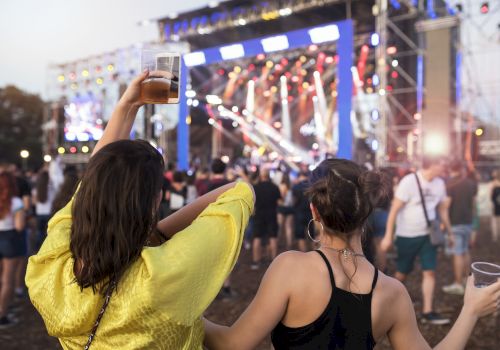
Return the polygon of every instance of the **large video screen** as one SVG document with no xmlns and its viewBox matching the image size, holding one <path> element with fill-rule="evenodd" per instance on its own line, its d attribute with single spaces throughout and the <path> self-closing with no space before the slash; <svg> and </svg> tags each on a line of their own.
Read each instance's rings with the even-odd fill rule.
<svg viewBox="0 0 500 350">
<path fill-rule="evenodd" d="M 64 107 L 65 113 L 65 123 L 64 132 L 66 141 L 73 142 L 77 141 L 81 142 L 98 140 L 102 137 L 104 126 L 102 116 L 102 102 L 92 96 L 88 96 L 86 97 L 77 97 L 73 99 Z"/>
</svg>

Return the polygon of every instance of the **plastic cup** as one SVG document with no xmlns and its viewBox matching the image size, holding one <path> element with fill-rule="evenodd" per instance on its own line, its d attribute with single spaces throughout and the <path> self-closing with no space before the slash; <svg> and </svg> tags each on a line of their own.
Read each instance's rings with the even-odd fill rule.
<svg viewBox="0 0 500 350">
<path fill-rule="evenodd" d="M 176 53 L 170 53 L 160 50 L 154 50 L 149 49 L 141 51 L 141 71 L 149 70 L 149 76 L 141 85 L 141 101 L 151 104 L 166 104 L 179 103 L 179 85 L 180 63 L 180 54 Z"/>
<path fill-rule="evenodd" d="M 483 288 L 488 286 L 496 282 L 500 279 L 500 266 L 492 263 L 484 262 L 475 262 L 471 264 L 472 271 L 474 278 L 474 286 L 478 288 Z"/>
</svg>

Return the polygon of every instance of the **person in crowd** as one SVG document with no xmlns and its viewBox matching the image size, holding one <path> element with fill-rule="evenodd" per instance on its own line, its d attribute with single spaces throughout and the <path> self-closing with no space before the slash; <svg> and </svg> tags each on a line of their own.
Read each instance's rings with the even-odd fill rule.
<svg viewBox="0 0 500 350">
<path fill-rule="evenodd" d="M 289 173 L 285 172 L 282 177 L 281 182 L 279 186 L 280 191 L 283 202 L 278 208 L 278 221 L 279 229 L 282 234 L 279 236 L 284 236 L 286 244 L 285 246 L 287 250 L 293 249 L 293 212 L 294 214 L 293 205 L 293 196 L 291 183 Z"/>
<path fill-rule="evenodd" d="M 382 198 L 380 202 L 376 203 L 374 209 L 368 218 L 366 228 L 366 240 L 368 243 L 370 249 L 374 250 L 374 262 L 378 269 L 385 273 L 387 266 L 387 259 L 386 254 L 382 249 L 381 242 L 385 234 L 390 205 L 393 197 L 393 187 L 392 187 L 394 180 L 386 171 L 387 176 L 383 177 L 388 180 L 389 195 Z"/>
<path fill-rule="evenodd" d="M 36 186 L 32 191 L 32 198 L 35 205 L 35 210 L 37 222 L 37 239 L 32 251 L 28 253 L 31 255 L 37 252 L 46 236 L 48 222 L 52 212 L 52 205 L 55 195 L 55 189 L 49 177 L 49 173 L 46 167 L 42 167 L 38 173 L 37 178 Z"/>
<path fill-rule="evenodd" d="M 63 208 L 71 199 L 78 185 L 79 177 L 77 168 L 73 165 L 68 165 L 64 168 L 63 175 L 63 180 L 61 184 L 54 197 L 52 204 L 51 216 Z"/>
<path fill-rule="evenodd" d="M 491 229 L 493 242 L 497 242 L 500 237 L 500 170 L 495 170 L 492 175 L 492 180 L 490 184 L 490 197 L 492 204 Z"/>
<path fill-rule="evenodd" d="M 18 255 L 15 259 L 15 288 L 14 293 L 16 297 L 22 298 L 26 296 L 24 278 L 26 269 L 28 248 L 27 241 L 28 233 L 26 230 L 26 223 L 34 221 L 35 215 L 33 211 L 33 202 L 31 196 L 31 185 L 18 163 L 11 163 L 8 169 L 15 177 L 17 192 L 18 196 L 23 200 L 23 209 L 25 213 L 25 225 L 19 237 L 22 241 L 19 245 L 20 250 Z"/>
<path fill-rule="evenodd" d="M 209 192 L 222 186 L 229 182 L 226 177 L 226 164 L 219 158 L 215 158 L 211 164 L 211 174 L 207 189 Z"/>
<path fill-rule="evenodd" d="M 180 209 L 186 204 L 187 196 L 187 188 L 184 181 L 184 173 L 180 171 L 174 171 L 172 178 L 172 182 L 169 187 L 167 194 L 167 198 L 169 205 L 169 215 L 176 212 Z"/>
<path fill-rule="evenodd" d="M 279 188 L 271 181 L 268 169 L 260 169 L 259 181 L 254 187 L 256 195 L 255 212 L 254 216 L 253 229 L 252 258 L 252 262 L 251 269 L 256 271 L 259 267 L 262 259 L 262 247 L 267 242 L 271 260 L 277 256 L 278 247 L 277 240 L 278 229 L 277 216 L 277 210 L 278 204 L 281 199 L 281 194 Z"/>
<path fill-rule="evenodd" d="M 201 170 L 197 172 L 196 177 L 195 184 L 197 191 L 198 196 L 200 196 L 208 192 L 209 178 L 209 172 L 208 168 L 202 168 Z"/>
<path fill-rule="evenodd" d="M 294 237 L 297 242 L 299 251 L 307 252 L 307 247 L 306 238 L 307 232 L 314 235 L 314 225 L 311 225 L 312 215 L 311 215 L 309 199 L 305 193 L 309 187 L 308 174 L 307 170 L 301 170 L 296 183 L 292 188 L 293 204 Z M 311 235 L 310 240 L 314 239 Z"/>
<path fill-rule="evenodd" d="M 195 185 L 196 177 L 196 176 L 194 172 L 190 174 L 192 175 L 187 174 L 186 187 L 186 203 L 188 204 L 193 202 L 197 199 L 198 195 L 197 189 Z"/>
<path fill-rule="evenodd" d="M 161 194 L 163 163 L 162 155 L 146 141 L 128 139 L 137 112 L 140 106 L 140 85 L 149 76 L 147 71 L 132 81 L 115 108 L 102 137 L 95 147 L 77 191 L 72 200 L 50 220 L 46 239 L 37 255 L 30 257 L 26 278 L 31 301 L 42 317 L 50 335 L 57 337 L 65 349 L 153 349 L 201 349 L 203 337 L 202 314 L 215 297 L 236 261 L 240 250 L 245 226 L 253 209 L 254 197 L 251 185 L 241 182 L 228 184 L 204 196 L 157 223 L 157 215 Z"/>
<path fill-rule="evenodd" d="M 22 237 L 25 225 L 25 213 L 23 209 L 23 202 L 21 198 L 17 196 L 17 186 L 15 177 L 10 172 L 4 172 L 0 174 L 0 262 L 1 268 L 0 301 L 0 328 L 6 328 L 16 323 L 15 319 L 8 316 L 8 312 L 14 292 L 15 286 L 15 276 L 19 257 L 23 257 L 25 253 L 25 249 L 24 245 L 25 241 Z"/>
<path fill-rule="evenodd" d="M 419 189 L 419 182 L 421 187 L 428 219 L 432 221 L 436 219 L 437 210 L 448 235 L 449 245 L 453 245 L 453 236 L 448 214 L 448 207 L 445 182 L 440 178 L 444 170 L 445 163 L 441 158 L 429 157 L 423 159 L 423 170 L 408 174 L 402 178 L 395 192 L 388 218 L 385 235 L 381 243 L 382 250 L 387 252 L 393 243 L 394 226 L 396 226 L 397 270 L 395 277 L 400 281 L 405 281 L 408 274 L 412 271 L 415 259 L 419 256 L 422 269 L 422 287 L 423 307 L 421 321 L 435 325 L 447 324 L 451 321 L 434 311 L 433 302 L 436 279 L 435 275 L 437 260 L 437 247 L 431 243 L 430 234 Z"/>
<path fill-rule="evenodd" d="M 462 162 L 459 160 L 453 160 L 450 165 L 450 177 L 447 182 L 447 192 L 450 204 L 449 211 L 450 220 L 454 237 L 454 245 L 450 248 L 450 252 L 453 256 L 454 283 L 443 287 L 444 293 L 463 295 L 465 291 L 464 284 L 465 278 L 470 272 L 471 259 L 469 250 L 472 232 L 472 226 L 476 208 L 476 198 L 478 190 L 477 183 L 465 175 Z"/>
<path fill-rule="evenodd" d="M 205 319 L 205 344 L 208 349 L 254 349 L 270 332 L 274 349 L 351 349 L 356 350 L 371 349 L 387 335 L 393 349 L 418 350 L 430 348 L 418 329 L 413 304 L 406 289 L 399 281 L 380 272 L 366 260 L 361 249 L 361 236 L 368 216 L 379 199 L 388 193 L 379 173 L 371 171 L 364 171 L 353 162 L 341 159 L 329 159 L 322 162 L 312 173 L 308 193 L 311 203 L 312 216 L 320 228 L 318 237 L 320 245 L 319 250 L 308 252 L 287 251 L 276 258 L 268 269 L 252 302 L 235 323 L 229 327 L 218 325 Z M 500 281 L 486 288 L 474 288 L 472 276 L 468 282 L 463 309 L 455 324 L 448 334 L 434 349 L 460 349 L 464 348 L 478 318 L 498 310 L 498 299 L 500 295 Z"/>
</svg>

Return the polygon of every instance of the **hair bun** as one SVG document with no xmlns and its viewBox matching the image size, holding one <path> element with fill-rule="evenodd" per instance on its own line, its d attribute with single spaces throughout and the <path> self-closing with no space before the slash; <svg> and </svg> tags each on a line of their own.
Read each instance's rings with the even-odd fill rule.
<svg viewBox="0 0 500 350">
<path fill-rule="evenodd" d="M 372 206 L 378 206 L 382 200 L 386 200 L 390 193 L 390 180 L 386 173 L 378 171 L 366 171 L 359 176 L 358 182 L 362 192 L 369 200 Z"/>
</svg>

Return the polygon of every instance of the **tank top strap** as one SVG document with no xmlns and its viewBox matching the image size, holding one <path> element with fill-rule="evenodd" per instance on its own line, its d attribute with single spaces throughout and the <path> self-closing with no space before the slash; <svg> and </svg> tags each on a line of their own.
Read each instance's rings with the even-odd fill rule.
<svg viewBox="0 0 500 350">
<path fill-rule="evenodd" d="M 331 284 L 333 289 L 336 289 L 336 286 L 332 268 L 330 263 L 327 258 L 323 252 L 319 250 L 315 250 L 322 258 L 326 264 L 329 272 L 330 280 Z"/>
<path fill-rule="evenodd" d="M 378 270 L 375 266 L 374 268 L 375 272 L 374 271 L 374 276 L 372 284 L 372 288 L 371 289 L 370 294 L 372 294 L 377 282 L 378 278 L 379 271 Z"/>
</svg>

